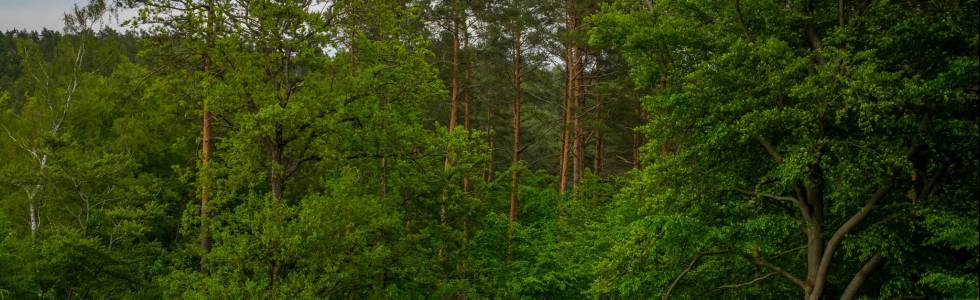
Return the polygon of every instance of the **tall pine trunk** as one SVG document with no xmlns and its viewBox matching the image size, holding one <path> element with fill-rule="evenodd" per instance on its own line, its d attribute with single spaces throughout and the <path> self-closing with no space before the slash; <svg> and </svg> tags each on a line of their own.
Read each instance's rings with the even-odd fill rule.
<svg viewBox="0 0 980 300">
<path fill-rule="evenodd" d="M 211 123 L 212 115 L 209 109 L 208 100 L 206 96 L 202 102 L 202 139 L 201 168 L 200 172 L 201 178 L 201 190 L 200 207 L 201 227 L 200 246 L 205 253 L 210 252 L 213 242 L 209 228 L 210 225 L 208 221 L 209 217 L 208 207 L 210 191 L 210 180 L 209 167 L 212 156 L 212 132 Z M 214 46 L 215 20 L 213 1 L 208 0 L 206 8 L 206 21 L 207 31 L 205 52 L 203 56 L 203 73 L 209 83 L 211 79 L 211 51 Z M 207 272 L 206 255 L 202 255 L 200 266 L 202 272 Z"/>
<path fill-rule="evenodd" d="M 563 107 L 563 116 L 562 147 L 560 157 L 559 186 L 559 193 L 563 195 L 566 193 L 568 184 L 569 156 L 571 149 L 574 129 L 573 124 L 573 120 L 575 100 L 575 93 L 574 84 L 576 76 L 575 71 L 575 63 L 577 55 L 577 47 L 575 39 L 570 35 L 566 46 L 565 69 L 565 83 Z M 566 3 L 566 31 L 569 33 L 573 32 L 577 26 L 576 13 L 576 8 L 574 0 L 568 0 Z"/>
<path fill-rule="evenodd" d="M 516 167 L 520 163 L 521 141 L 521 112 L 522 80 L 521 76 L 522 50 L 522 31 L 519 27 L 515 27 L 513 41 L 513 87 L 514 91 L 513 108 L 513 135 L 512 162 L 512 167 Z M 512 169 L 511 191 L 510 204 L 509 219 L 511 223 L 516 222 L 518 215 L 518 209 L 519 201 L 518 197 L 519 183 L 519 173 L 516 169 Z"/>
<path fill-rule="evenodd" d="M 463 47 L 466 63 L 465 61 L 464 74 L 464 80 L 462 88 L 463 98 L 463 122 L 468 138 L 472 136 L 472 129 L 470 113 L 471 111 L 471 91 L 472 69 L 472 56 L 469 50 L 469 33 L 464 24 L 463 31 Z M 469 177 L 464 177 L 463 186 L 464 192 L 468 192 L 470 189 L 470 182 Z"/>
<path fill-rule="evenodd" d="M 576 35 L 579 25 L 579 15 L 576 0 L 569 0 L 566 5 L 567 13 L 566 27 L 570 35 L 568 43 L 568 62 L 566 62 L 567 77 L 566 90 L 566 127 L 568 132 L 564 134 L 566 141 L 562 144 L 571 144 L 572 174 L 571 182 L 574 186 L 581 180 L 585 167 L 585 133 L 582 118 L 584 104 L 583 81 L 583 54 Z M 567 171 L 564 180 L 567 180 Z"/>
<path fill-rule="evenodd" d="M 593 172 L 596 177 L 600 177 L 603 161 L 603 138 L 604 138 L 602 130 L 597 128 L 593 130 L 596 135 L 594 157 Z M 601 108 L 601 99 L 597 97 L 596 100 L 596 107 L 595 118 L 598 124 L 602 124 L 603 120 Z"/>
<path fill-rule="evenodd" d="M 460 43 L 458 18 L 454 15 L 452 18 L 452 63 L 451 86 L 451 96 L 449 126 L 450 133 L 457 126 L 458 110 L 458 101 L 460 93 L 459 66 L 459 47 Z"/>
<path fill-rule="evenodd" d="M 490 152 L 489 154 L 484 177 L 486 182 L 492 182 L 495 178 L 495 170 L 494 166 L 495 162 L 495 141 L 493 111 L 492 99 L 486 98 L 486 115 L 487 121 L 486 128 L 487 142 Z"/>
<path fill-rule="evenodd" d="M 575 95 L 574 99 L 575 103 L 573 112 L 574 116 L 573 120 L 574 130 L 573 167 L 573 177 L 572 179 L 573 185 L 577 185 L 582 178 L 585 167 L 585 130 L 582 116 L 584 113 L 584 103 L 581 91 L 582 87 L 581 80 L 581 63 L 576 61 L 576 77 L 573 86 L 575 89 Z M 580 54 L 577 59 L 581 59 Z"/>
</svg>

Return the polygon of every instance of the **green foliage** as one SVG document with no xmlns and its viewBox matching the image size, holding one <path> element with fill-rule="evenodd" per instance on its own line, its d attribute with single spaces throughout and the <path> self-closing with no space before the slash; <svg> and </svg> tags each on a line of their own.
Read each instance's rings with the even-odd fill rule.
<svg viewBox="0 0 980 300">
<path fill-rule="evenodd" d="M 565 27 L 568 1 L 406 1 L 98 0 L 72 14 L 68 32 L 8 32 L 0 34 L 0 299 L 323 299 L 427 299 L 431 298 L 576 299 L 582 298 L 785 299 L 808 293 L 789 278 L 798 278 L 806 287 L 826 278 L 822 299 L 841 296 L 857 274 L 868 274 L 854 295 L 864 300 L 906 297 L 977 299 L 978 205 L 977 45 L 977 1 L 870 1 L 867 7 L 846 1 L 841 20 L 836 1 L 574 1 L 585 23 L 575 31 Z M 564 196 L 557 191 L 566 78 L 560 63 L 569 41 L 586 40 L 585 107 L 577 108 L 586 134 L 583 175 Z M 522 33 L 522 160 L 511 161 L 513 97 L 514 35 Z M 143 32 L 92 31 L 90 19 L 124 6 L 138 12 L 128 23 Z M 446 129 L 454 67 L 459 72 L 469 128 Z M 807 259 L 815 245 L 831 250 L 826 277 Z M 520 172 L 518 219 L 508 219 L 512 172 Z M 203 162 L 203 120 L 209 114 L 210 160 Z M 453 48 L 452 19 L 463 41 Z M 840 244 L 828 243 L 840 229 Z"/>
<path fill-rule="evenodd" d="M 591 42 L 621 49 L 638 86 L 659 87 L 659 92 L 643 100 L 652 120 L 642 128 L 650 138 L 644 158 L 650 165 L 622 190 L 610 222 L 626 228 L 600 267 L 593 294 L 631 298 L 665 295 L 677 280 L 672 296 L 697 298 L 742 297 L 786 298 L 804 293 L 774 269 L 754 262 L 764 259 L 811 284 L 821 277 L 807 260 L 808 245 L 804 233 L 817 226 L 821 248 L 839 229 L 844 233 L 840 249 L 833 248 L 827 293 L 842 292 L 861 265 L 876 253 L 883 257 L 883 267 L 872 274 L 858 294 L 873 298 L 942 294 L 946 297 L 973 297 L 976 286 L 968 269 L 976 266 L 976 209 L 977 183 L 954 179 L 976 177 L 976 137 L 976 63 L 971 45 L 977 42 L 976 19 L 966 12 L 976 8 L 976 1 L 957 2 L 956 9 L 936 3 L 895 2 L 844 8 L 841 20 L 830 1 L 808 7 L 798 3 L 689 1 L 659 1 L 651 6 L 637 1 L 618 1 L 595 16 Z M 866 205 L 877 191 L 884 191 L 883 200 Z M 855 217 L 864 205 L 869 217 Z M 698 253 L 725 252 L 700 259 Z"/>
</svg>

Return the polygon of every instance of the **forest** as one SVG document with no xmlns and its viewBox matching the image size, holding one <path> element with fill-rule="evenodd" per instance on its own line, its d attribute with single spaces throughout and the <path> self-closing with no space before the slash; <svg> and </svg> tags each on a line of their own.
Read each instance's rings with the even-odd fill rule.
<svg viewBox="0 0 980 300">
<path fill-rule="evenodd" d="M 980 99 L 980 5 L 977 0 L 83 0 L 64 13 L 64 28 L 0 32 L 0 299 L 801 299 L 980 299 Z"/>
</svg>

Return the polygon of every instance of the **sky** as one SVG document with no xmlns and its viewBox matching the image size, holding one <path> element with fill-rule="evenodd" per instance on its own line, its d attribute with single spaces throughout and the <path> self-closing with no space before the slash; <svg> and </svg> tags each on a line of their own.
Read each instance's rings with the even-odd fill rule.
<svg viewBox="0 0 980 300">
<path fill-rule="evenodd" d="M 0 31 L 5 31 L 15 29 L 40 30 L 46 28 L 53 30 L 62 30 L 64 26 L 63 19 L 64 13 L 72 9 L 75 4 L 84 5 L 89 0 L 0 0 Z M 119 28 L 116 19 L 104 21 L 111 27 Z"/>
</svg>

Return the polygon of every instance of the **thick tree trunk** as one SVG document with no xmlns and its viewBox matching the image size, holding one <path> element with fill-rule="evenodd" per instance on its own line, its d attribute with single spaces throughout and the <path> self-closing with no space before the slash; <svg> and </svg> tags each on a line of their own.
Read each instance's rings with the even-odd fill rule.
<svg viewBox="0 0 980 300">
<path fill-rule="evenodd" d="M 514 28 L 513 71 L 513 86 L 514 90 L 513 113 L 513 130 L 512 167 L 516 167 L 520 163 L 521 131 L 521 111 L 522 81 L 521 77 L 522 51 L 522 33 L 521 29 Z M 518 209 L 519 201 L 518 197 L 519 183 L 519 173 L 515 168 L 512 172 L 509 219 L 512 223 L 516 221 L 518 216 Z"/>
</svg>

